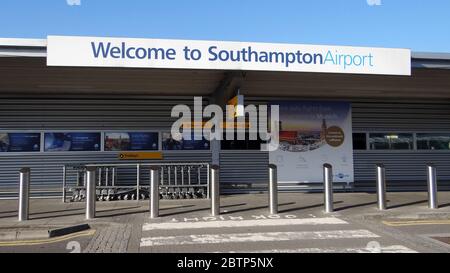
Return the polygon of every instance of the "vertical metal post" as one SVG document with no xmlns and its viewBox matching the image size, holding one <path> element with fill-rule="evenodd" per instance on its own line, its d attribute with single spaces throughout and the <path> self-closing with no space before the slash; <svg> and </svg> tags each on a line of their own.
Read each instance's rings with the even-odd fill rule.
<svg viewBox="0 0 450 273">
<path fill-rule="evenodd" d="M 87 176 L 86 187 L 86 218 L 87 220 L 95 218 L 96 204 L 96 167 L 86 167 Z"/>
<path fill-rule="evenodd" d="M 270 214 L 277 214 L 278 212 L 278 202 L 277 181 L 277 166 L 273 164 L 269 164 L 269 192 L 268 190 L 269 196 L 269 210 Z"/>
<path fill-rule="evenodd" d="M 102 167 L 99 167 L 98 172 L 99 170 L 98 182 L 98 186 L 101 186 L 102 184 L 101 185 L 102 181 Z"/>
<path fill-rule="evenodd" d="M 212 216 L 216 216 L 220 214 L 220 201 L 219 180 L 219 166 L 217 165 L 212 165 L 211 168 L 211 176 L 210 174 L 211 179 L 211 183 L 210 187 L 211 191 L 211 214 Z"/>
<path fill-rule="evenodd" d="M 169 166 L 167 167 L 168 173 L 168 185 L 171 185 L 171 167 Z"/>
<path fill-rule="evenodd" d="M 376 167 L 377 190 L 377 201 L 378 209 L 381 210 L 386 210 L 387 206 L 386 205 L 386 189 L 385 172 L 385 168 L 383 164 L 377 164 Z"/>
<path fill-rule="evenodd" d="M 62 202 L 65 203 L 66 201 L 66 167 L 67 166 L 63 165 L 62 174 Z"/>
<path fill-rule="evenodd" d="M 137 164 L 137 170 L 136 168 L 137 173 L 136 190 L 136 200 L 137 200 L 141 199 L 139 198 L 140 192 L 140 166 L 141 165 Z"/>
<path fill-rule="evenodd" d="M 19 205 L 18 220 L 20 221 L 24 221 L 28 220 L 29 216 L 29 204 L 30 172 L 30 168 L 23 168 L 21 169 L 20 170 L 20 174 L 19 179 L 20 177 L 19 186 Z"/>
<path fill-rule="evenodd" d="M 437 209 L 438 207 L 437 188 L 436 167 L 432 164 L 427 164 L 427 168 L 428 196 L 428 207 L 431 209 Z"/>
<path fill-rule="evenodd" d="M 191 166 L 189 166 L 188 169 L 188 184 L 191 185 Z"/>
<path fill-rule="evenodd" d="M 159 167 L 155 166 L 151 166 L 150 169 L 150 194 L 149 198 L 150 206 L 150 218 L 157 218 L 159 215 L 159 179 L 160 181 L 159 174 Z"/>
<path fill-rule="evenodd" d="M 181 169 L 181 178 L 182 184 L 184 187 L 184 166 L 182 166 Z"/>
<path fill-rule="evenodd" d="M 105 186 L 109 186 L 109 167 L 106 167 L 105 170 Z"/>
<path fill-rule="evenodd" d="M 333 176 L 332 170 L 332 166 L 327 163 L 323 165 L 323 169 L 324 189 L 324 203 L 325 211 L 326 213 L 330 213 L 334 211 L 333 202 L 333 187 L 332 182 L 333 184 L 332 174 Z"/>
<path fill-rule="evenodd" d="M 87 185 L 87 173 L 86 169 L 84 169 L 83 174 L 83 184 L 82 182 L 81 186 L 86 187 Z"/>
<path fill-rule="evenodd" d="M 174 176 L 175 180 L 174 178 L 175 184 L 176 185 L 178 185 L 178 181 L 177 177 L 178 179 L 177 170 L 177 166 L 174 166 Z"/>
<path fill-rule="evenodd" d="M 113 166 L 112 171 L 111 186 L 115 186 L 116 172 L 116 168 L 114 167 Z"/>
<path fill-rule="evenodd" d="M 211 198 L 210 197 L 210 178 L 211 180 L 210 173 L 210 166 L 208 162 L 207 167 L 207 179 L 206 183 L 207 181 L 206 185 L 207 189 L 206 188 L 207 192 L 207 199 Z M 200 180 L 199 183 L 200 185 Z"/>
<path fill-rule="evenodd" d="M 81 173 L 80 169 L 75 170 L 77 171 L 76 181 L 77 185 L 77 186 L 81 186 L 80 179 L 80 171 Z"/>
</svg>

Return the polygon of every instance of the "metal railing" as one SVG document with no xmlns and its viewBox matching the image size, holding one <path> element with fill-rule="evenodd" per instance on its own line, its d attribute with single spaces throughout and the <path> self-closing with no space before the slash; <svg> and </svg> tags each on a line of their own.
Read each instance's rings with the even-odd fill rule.
<svg viewBox="0 0 450 273">
<path fill-rule="evenodd" d="M 96 190 L 97 200 L 101 201 L 120 200 L 134 200 L 147 199 L 149 196 L 149 184 L 146 178 L 148 172 L 141 173 L 151 167 L 158 167 L 160 176 L 160 194 L 162 199 L 180 199 L 203 198 L 209 198 L 209 163 L 200 162 L 198 163 L 130 163 L 96 164 L 69 164 L 63 166 L 62 193 L 64 203 L 67 199 L 67 191 L 72 193 L 71 201 L 83 201 L 86 197 L 86 168 L 91 167 L 96 168 L 96 175 L 97 181 Z M 68 184 L 68 176 L 69 172 L 75 173 L 75 183 Z M 123 171 L 123 179 L 119 172 Z"/>
</svg>

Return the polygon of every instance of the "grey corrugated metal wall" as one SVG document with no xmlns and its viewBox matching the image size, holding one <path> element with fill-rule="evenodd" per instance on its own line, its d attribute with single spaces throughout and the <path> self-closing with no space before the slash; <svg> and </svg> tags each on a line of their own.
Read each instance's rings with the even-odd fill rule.
<svg viewBox="0 0 450 273">
<path fill-rule="evenodd" d="M 423 151 L 419 150 L 403 151 L 385 151 L 354 150 L 355 188 L 373 188 L 375 176 L 375 163 L 383 163 L 386 167 L 387 183 L 389 188 L 401 190 L 410 189 L 425 189 L 426 181 L 426 164 L 432 162 L 436 164 L 439 185 L 445 188 L 450 187 L 450 151 L 439 150 L 435 151 L 429 150 Z M 444 133 L 450 133 L 450 104 L 446 103 L 384 103 L 362 102 L 352 102 L 353 112 L 353 132 L 371 132 L 418 133 L 422 132 L 427 133 L 439 132 Z"/>
<path fill-rule="evenodd" d="M 153 97 L 143 96 L 127 97 L 101 96 L 85 98 L 73 97 L 47 98 L 43 96 L 25 98 L 4 97 L 0 99 L 0 131 L 29 130 L 87 130 L 98 131 L 119 130 L 123 131 L 132 130 L 156 130 L 161 131 L 170 130 L 172 123 L 176 118 L 170 118 L 172 106 L 179 104 L 193 105 L 193 97 Z M 211 162 L 211 151 L 183 151 L 179 152 L 167 151 L 163 153 L 163 160 L 138 161 L 122 160 L 117 159 L 117 152 L 64 152 L 42 153 L 6 153 L 0 154 L 0 191 L 7 192 L 8 196 L 17 191 L 18 177 L 18 170 L 25 165 L 31 168 L 32 190 L 38 195 L 60 194 L 60 188 L 62 180 L 62 164 L 93 163 L 125 163 L 148 162 Z M 75 184 L 75 173 L 68 173 L 68 183 Z M 131 178 L 122 180 L 122 184 L 129 184 Z M 146 179 L 145 174 L 142 179 Z"/>
<path fill-rule="evenodd" d="M 244 187 L 243 190 L 247 190 L 251 185 L 251 188 L 258 188 L 256 184 L 267 183 L 268 179 L 268 170 L 267 168 L 269 160 L 269 156 L 268 152 L 254 151 L 221 151 L 220 156 L 220 179 L 221 183 L 236 184 L 242 184 L 240 185 L 235 185 L 234 188 L 237 189 L 243 184 L 249 187 Z M 224 190 L 231 188 L 224 185 Z"/>
<path fill-rule="evenodd" d="M 354 190 L 373 190 L 375 178 L 375 163 L 384 163 L 386 167 L 388 189 L 407 190 L 425 189 L 426 183 L 426 171 L 425 167 L 427 163 L 432 162 L 437 166 L 439 185 L 444 189 L 450 188 L 450 151 L 422 151 L 418 150 L 406 151 L 386 151 L 354 150 L 354 173 L 355 177 Z M 352 118 L 353 132 L 371 132 L 418 133 L 422 132 L 427 133 L 439 132 L 444 133 L 450 133 L 450 103 L 422 103 L 414 102 L 408 103 L 402 102 L 394 103 L 378 102 L 374 101 L 360 102 L 352 101 Z M 253 169 L 260 170 L 267 167 L 269 157 L 261 152 L 260 157 L 250 163 L 249 172 Z M 299 98 L 254 98 L 246 97 L 245 104 L 265 104 L 272 100 L 299 100 Z M 236 153 L 236 160 L 240 154 Z"/>
<path fill-rule="evenodd" d="M 181 103 L 189 105 L 193 103 L 192 97 L 159 97 L 139 96 L 129 97 L 117 96 L 80 98 L 75 96 L 71 97 L 49 98 L 41 97 L 5 97 L 0 99 L 0 131 L 29 130 L 93 130 L 97 131 L 120 130 L 168 130 L 175 119 L 170 118 L 171 106 Z M 450 105 L 442 103 L 393 103 L 371 102 L 352 102 L 353 112 L 353 132 L 450 132 Z M 426 162 L 433 162 L 437 165 L 440 184 L 450 185 L 450 152 L 444 151 L 354 151 L 355 188 L 373 188 L 374 175 L 374 164 L 380 162 L 385 163 L 387 170 L 388 186 L 402 189 L 424 188 Z M 32 168 L 33 187 L 41 189 L 47 194 L 52 190 L 59 190 L 62 174 L 61 164 L 70 163 L 107 163 L 118 162 L 117 153 L 110 152 L 80 153 L 65 153 L 29 153 L 25 154 L 11 153 L 0 155 L 0 190 L 16 191 L 19 167 L 28 166 Z M 221 169 L 221 181 L 226 184 L 241 183 L 264 183 L 267 179 L 268 153 L 256 151 L 222 151 L 220 155 Z M 164 152 L 164 161 L 194 162 L 211 162 L 211 152 L 197 151 L 195 152 Z M 265 104 L 270 99 L 246 98 L 246 104 Z M 69 182 L 74 180 L 74 174 L 69 174 Z M 135 161 L 119 161 L 123 162 L 137 162 Z"/>
</svg>

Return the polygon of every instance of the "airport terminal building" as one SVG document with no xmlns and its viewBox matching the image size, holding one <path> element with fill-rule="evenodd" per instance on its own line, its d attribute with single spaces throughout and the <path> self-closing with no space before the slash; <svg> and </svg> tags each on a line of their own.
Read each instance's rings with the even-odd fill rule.
<svg viewBox="0 0 450 273">
<path fill-rule="evenodd" d="M 279 190 L 312 190 L 321 188 L 321 167 L 324 162 L 333 164 L 335 188 L 350 191 L 365 191 L 375 189 L 375 163 L 385 164 L 388 190 L 422 190 L 426 188 L 426 163 L 434 163 L 437 169 L 439 190 L 450 189 L 450 54 L 430 53 L 413 53 L 405 49 L 364 48 L 252 43 L 50 36 L 46 39 L 0 39 L 0 198 L 13 196 L 17 190 L 18 169 L 30 166 L 34 196 L 60 196 L 64 165 L 91 164 L 165 164 L 212 163 L 220 165 L 220 182 L 222 192 L 244 192 L 264 190 L 268 179 L 267 165 L 272 162 L 279 167 Z M 170 131 L 177 118 L 171 115 L 173 107 L 180 104 L 193 107 L 195 97 L 202 97 L 203 108 L 210 104 L 224 105 L 238 96 L 240 105 L 280 105 L 280 148 L 276 151 L 260 151 L 261 140 L 225 140 L 218 141 L 194 140 L 181 143 L 173 140 Z M 134 184 L 136 172 L 124 171 L 117 174 L 115 184 Z M 67 173 L 68 186 L 78 183 L 75 173 Z M 142 167 L 141 185 L 147 183 L 148 175 Z M 171 179 L 188 179 L 174 172 Z"/>
</svg>

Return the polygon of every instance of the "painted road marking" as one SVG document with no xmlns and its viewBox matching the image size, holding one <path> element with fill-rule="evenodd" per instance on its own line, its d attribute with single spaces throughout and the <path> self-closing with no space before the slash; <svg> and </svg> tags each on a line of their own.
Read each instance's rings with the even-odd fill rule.
<svg viewBox="0 0 450 273">
<path fill-rule="evenodd" d="M 406 226 L 425 225 L 450 225 L 450 220 L 410 220 L 408 221 L 383 221 L 382 220 L 383 224 L 390 226 Z"/>
<path fill-rule="evenodd" d="M 231 220 L 217 221 L 186 222 L 175 222 L 153 223 L 147 223 L 143 225 L 143 231 L 160 230 L 183 229 L 215 228 L 238 227 L 253 227 L 274 226 L 297 225 L 325 225 L 348 224 L 348 222 L 337 218 L 331 217 L 326 217 L 324 218 L 314 218 L 292 219 L 274 219 L 252 220 L 241 220 L 235 221 Z"/>
<path fill-rule="evenodd" d="M 232 251 L 227 253 L 416 253 L 418 252 L 411 249 L 401 245 L 393 245 L 391 246 L 380 247 L 379 249 L 372 249 L 367 247 L 355 248 L 312 248 L 290 249 L 273 249 L 269 250 L 247 251 L 237 251 L 239 252 Z M 214 253 L 220 253 L 219 251 Z"/>
<path fill-rule="evenodd" d="M 53 238 L 47 239 L 26 240 L 20 241 L 6 241 L 0 242 L 0 247 L 15 246 L 36 245 L 54 243 L 63 241 L 80 237 L 85 236 L 90 236 L 94 235 L 96 231 L 94 230 L 86 230 L 88 231 L 83 231 L 71 234 Z"/>
<path fill-rule="evenodd" d="M 330 239 L 348 239 L 371 238 L 381 237 L 367 230 L 336 230 L 332 231 L 315 231 L 293 232 L 272 232 L 250 233 L 218 234 L 189 235 L 156 237 L 151 237 L 141 238 L 140 246 L 143 247 L 155 246 L 176 245 L 208 244 L 232 243 L 255 242 L 283 241 L 298 240 Z"/>
</svg>

